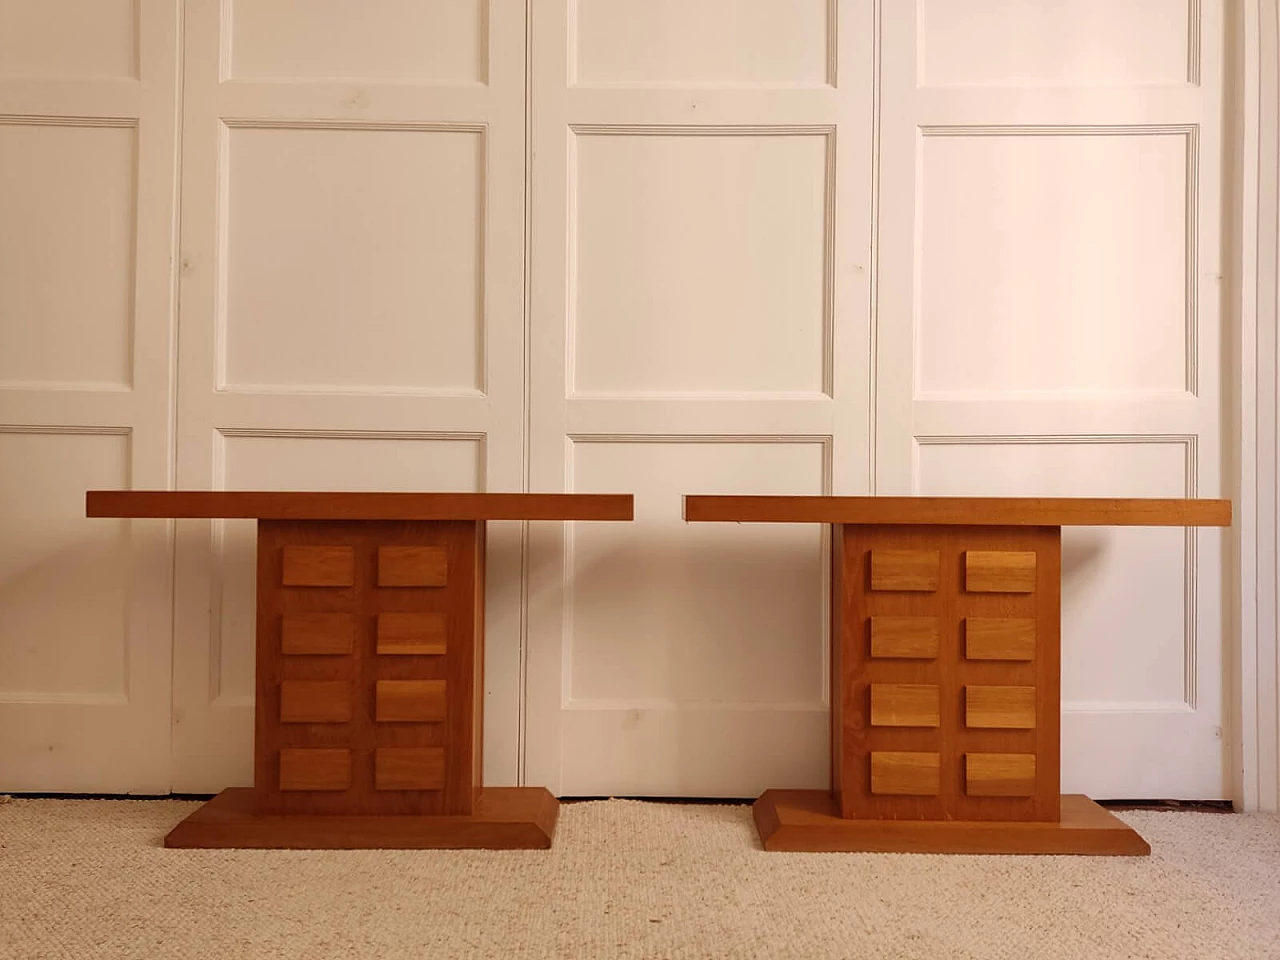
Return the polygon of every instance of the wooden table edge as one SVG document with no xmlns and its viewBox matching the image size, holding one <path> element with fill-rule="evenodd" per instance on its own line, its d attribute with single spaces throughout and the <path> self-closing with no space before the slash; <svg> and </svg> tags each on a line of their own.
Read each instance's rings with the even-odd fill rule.
<svg viewBox="0 0 1280 960">
<path fill-rule="evenodd" d="M 408 521 L 463 520 L 629 521 L 634 519 L 634 496 L 630 494 L 436 493 L 232 491 L 178 491 L 92 490 L 85 492 L 87 517 L 203 519 L 325 520 L 401 520 Z"/>
<path fill-rule="evenodd" d="M 747 522 L 863 524 L 1083 526 L 1230 526 L 1232 522 L 1232 501 L 1223 499 L 1101 498 L 887 497 L 765 496 L 689 495 L 683 497 L 683 517 L 686 522 Z"/>
</svg>

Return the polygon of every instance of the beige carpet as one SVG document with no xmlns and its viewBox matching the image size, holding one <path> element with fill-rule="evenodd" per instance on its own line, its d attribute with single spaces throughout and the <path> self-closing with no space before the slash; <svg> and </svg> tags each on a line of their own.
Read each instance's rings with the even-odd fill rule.
<svg viewBox="0 0 1280 960">
<path fill-rule="evenodd" d="M 1154 846 L 1150 859 L 1119 859 L 770 854 L 759 850 L 747 807 L 658 804 L 616 800 L 565 805 L 551 852 L 354 852 L 167 851 L 158 845 L 162 834 L 195 806 L 187 802 L 21 801 L 0 804 L 0 958 L 432 958 L 436 957 L 709 958 L 1082 958 L 1280 959 L 1280 818 L 1206 813 L 1124 813 Z"/>
</svg>

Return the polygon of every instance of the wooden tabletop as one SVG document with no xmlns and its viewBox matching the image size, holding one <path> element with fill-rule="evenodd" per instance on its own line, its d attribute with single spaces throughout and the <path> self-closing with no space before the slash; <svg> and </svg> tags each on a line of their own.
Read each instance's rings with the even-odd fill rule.
<svg viewBox="0 0 1280 960">
<path fill-rule="evenodd" d="M 633 496 L 629 494 L 424 493 L 402 492 L 290 492 L 186 491 L 121 491 L 105 490 L 86 493 L 86 515 L 90 517 L 231 518 L 310 520 L 633 520 Z"/>
<path fill-rule="evenodd" d="M 1232 503 L 1228 500 L 1200 499 L 1019 498 L 783 496 L 741 496 L 689 495 L 684 498 L 684 520 L 689 521 L 751 522 L 806 522 L 856 524 L 1021 525 L 1042 526 L 1115 525 L 1158 526 L 1230 526 Z"/>
</svg>

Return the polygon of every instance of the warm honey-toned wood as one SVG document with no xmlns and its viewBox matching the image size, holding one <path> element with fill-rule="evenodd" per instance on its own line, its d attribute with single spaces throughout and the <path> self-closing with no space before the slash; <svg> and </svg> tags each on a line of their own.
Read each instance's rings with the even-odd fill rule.
<svg viewBox="0 0 1280 960">
<path fill-rule="evenodd" d="M 937 589 L 939 581 L 939 553 L 935 550 L 882 549 L 874 549 L 871 554 L 871 589 L 878 591 L 911 591 L 930 592 Z"/>
<path fill-rule="evenodd" d="M 1060 575 L 1060 531 L 1055 527 L 883 526 L 843 525 L 832 530 L 833 593 L 832 645 L 832 785 L 838 808 L 846 818 L 907 820 L 1050 821 L 1058 817 L 1060 787 L 1059 668 L 1060 592 L 1054 588 Z M 1037 756 L 1036 791 L 1029 797 L 971 797 L 965 789 L 965 753 L 1017 753 Z M 1036 591 L 1025 594 L 972 594 L 964 591 L 964 553 L 971 550 L 1036 552 Z M 1037 624 L 1037 655 L 1030 661 L 967 660 L 964 655 L 964 622 L 969 618 L 1034 620 Z M 871 591 L 869 569 L 871 552 L 880 549 L 936 549 L 940 555 L 938 590 L 929 593 Z M 871 792 L 870 757 L 873 752 L 937 753 L 940 758 L 940 790 L 933 796 L 882 795 Z M 1034 687 L 1037 696 L 1033 728 L 969 728 L 965 722 L 965 687 L 970 685 Z M 873 657 L 869 641 L 872 620 L 883 617 L 932 618 L 939 624 L 939 656 L 929 659 Z M 872 687 L 888 684 L 937 688 L 939 721 L 936 726 L 878 726 L 872 712 Z"/>
<path fill-rule="evenodd" d="M 965 642 L 965 658 L 972 660 L 994 660 L 1029 661 L 1034 658 L 1036 641 L 1036 622 L 1034 618 L 997 618 L 967 617 L 964 622 Z"/>
<path fill-rule="evenodd" d="M 1147 856 L 1151 847 L 1128 825 L 1086 797 L 1068 794 L 1055 799 L 1055 808 L 1061 809 L 1061 818 L 1050 821 L 967 820 L 850 819 L 841 816 L 833 795 L 826 790 L 768 790 L 754 803 L 753 816 L 765 851 L 813 852 L 888 852 L 892 853 Z M 990 803 L 1015 803 L 1019 801 L 996 798 L 984 801 Z"/>
<path fill-rule="evenodd" d="M 438 612 L 418 613 L 382 613 L 378 615 L 376 631 L 377 643 L 376 652 L 381 655 L 444 655 L 447 651 L 447 619 L 444 613 Z"/>
<path fill-rule="evenodd" d="M 1208 499 L 1017 498 L 949 497 L 881 497 L 688 495 L 684 497 L 684 520 L 692 522 L 808 522 L 857 525 L 1020 526 L 1136 525 L 1141 526 L 1230 526 L 1232 501 Z"/>
<path fill-rule="evenodd" d="M 687 522 L 814 522 L 831 524 L 831 791 L 767 791 L 754 808 L 765 849 L 854 851 L 1147 853 L 1142 838 L 1084 798 L 1060 797 L 1060 705 L 1061 527 L 1074 525 L 1225 526 L 1231 523 L 1231 503 L 1222 500 L 870 497 L 687 496 L 683 502 Z M 885 557 L 896 558 L 937 551 L 937 577 L 922 580 L 886 577 Z M 908 723 L 933 722 L 929 710 L 902 711 L 903 691 L 937 690 L 937 725 L 898 726 L 904 711 Z M 937 757 L 937 779 L 907 787 L 907 769 L 922 777 L 923 756 Z"/>
<path fill-rule="evenodd" d="M 350 614 L 340 613 L 285 614 L 281 619 L 281 650 L 286 656 L 307 655 L 344 655 L 353 653 L 356 629 L 355 618 Z"/>
<path fill-rule="evenodd" d="M 375 706 L 375 720 L 380 723 L 395 722 L 432 722 L 445 720 L 447 707 L 447 685 L 445 680 L 380 680 L 376 683 Z"/>
<path fill-rule="evenodd" d="M 1036 766 L 1034 754 L 968 753 L 965 758 L 966 792 L 971 796 L 1016 797 L 1028 797 L 1034 795 Z"/>
<path fill-rule="evenodd" d="M 880 616 L 870 618 L 870 648 L 872 658 L 933 659 L 939 655 L 940 637 L 940 623 L 937 617 L 902 617 Z"/>
<path fill-rule="evenodd" d="M 1030 686 L 1000 686 L 968 685 L 965 690 L 966 702 L 965 725 L 975 729 L 1033 729 L 1036 724 L 1036 689 Z"/>
<path fill-rule="evenodd" d="M 940 709 L 940 691 L 938 685 L 872 683 L 870 689 L 870 724 L 877 727 L 939 727 L 941 718 Z"/>
<path fill-rule="evenodd" d="M 552 845 L 560 803 L 543 787 L 519 788 L 486 788 L 476 796 L 472 812 L 465 815 L 277 814 L 262 811 L 256 803 L 253 789 L 233 788 L 224 791 L 181 822 L 163 840 L 167 848 L 318 849 L 547 849 Z M 382 797 L 391 799 L 402 796 L 400 792 L 385 792 Z"/>
<path fill-rule="evenodd" d="M 443 788 L 445 780 L 445 752 L 443 748 L 433 747 L 382 747 L 375 750 L 375 786 L 377 790 L 438 790 Z"/>
<path fill-rule="evenodd" d="M 970 592 L 1001 593 L 1029 593 L 1034 591 L 1036 582 L 1036 556 L 1034 552 L 1022 551 L 966 551 L 965 589 Z"/>
<path fill-rule="evenodd" d="M 316 587 L 351 587 L 354 582 L 354 552 L 350 546 L 302 546 L 292 545 L 283 547 L 282 580 L 283 586 Z"/>
<path fill-rule="evenodd" d="M 255 785 L 262 814 L 323 815 L 465 815 L 471 812 L 483 769 L 480 703 L 483 699 L 482 636 L 477 610 L 483 608 L 483 524 L 465 521 L 265 521 L 259 521 L 257 728 L 255 740 Z M 304 589 L 279 587 L 283 545 L 348 545 L 354 552 L 355 584 L 347 589 Z M 279 791 L 278 754 L 285 748 L 342 748 L 352 750 L 352 788 L 343 792 Z M 353 654 L 345 656 L 283 656 L 277 626 L 285 615 L 349 615 L 357 627 Z M 348 723 L 279 723 L 281 686 L 284 681 L 343 682 L 351 689 L 352 713 Z M 374 752 L 381 748 L 435 748 L 445 750 L 445 783 L 440 790 L 378 790 L 376 785 Z M 379 547 L 431 547 L 445 552 L 449 574 L 446 587 L 380 587 L 377 583 Z M 385 616 L 443 623 L 449 640 L 443 654 L 378 654 L 378 623 Z M 377 685 L 382 681 L 428 682 L 444 686 L 444 703 L 433 697 L 432 720 L 377 721 Z"/>
<path fill-rule="evenodd" d="M 351 750 L 343 748 L 287 748 L 280 751 L 279 790 L 284 791 L 345 791 L 351 787 Z"/>
<path fill-rule="evenodd" d="M 298 680 L 282 682 L 280 686 L 280 723 L 346 723 L 352 719 L 351 685 L 349 681 Z"/>
<path fill-rule="evenodd" d="M 377 585 L 381 587 L 444 587 L 447 583 L 447 554 L 443 548 L 434 546 L 383 546 L 378 549 Z"/>
<path fill-rule="evenodd" d="M 630 520 L 634 512 L 631 495 L 251 493 L 212 491 L 90 491 L 85 498 L 88 516 L 248 518 L 258 519 L 257 636 L 254 787 L 225 791 L 176 827 L 165 840 L 168 847 L 354 848 L 542 848 L 549 847 L 559 807 L 544 788 L 481 789 L 483 709 L 484 520 Z M 379 584 L 378 550 L 398 547 L 403 558 L 442 558 L 447 575 L 442 583 L 434 559 Z M 377 722 L 378 685 L 384 683 L 383 710 L 404 717 L 396 722 Z M 431 692 L 424 697 L 396 695 L 413 690 Z"/>
<path fill-rule="evenodd" d="M 122 491 L 102 490 L 86 493 L 86 515 L 90 517 L 245 518 L 273 520 L 431 521 L 537 520 L 633 520 L 633 496 L 629 494 L 455 493 L 371 492 Z"/>
<path fill-rule="evenodd" d="M 873 751 L 870 756 L 871 793 L 879 795 L 934 796 L 940 794 L 940 775 L 941 765 L 940 754 L 923 752 L 893 752 Z"/>
</svg>

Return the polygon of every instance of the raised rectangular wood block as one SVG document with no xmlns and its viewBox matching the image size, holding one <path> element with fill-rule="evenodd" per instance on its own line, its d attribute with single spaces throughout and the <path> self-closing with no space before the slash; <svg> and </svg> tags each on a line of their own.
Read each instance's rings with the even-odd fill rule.
<svg viewBox="0 0 1280 960">
<path fill-rule="evenodd" d="M 971 728 L 986 729 L 1034 729 L 1036 725 L 1036 713 L 1035 688 L 1028 686 L 971 686 L 966 686 L 966 725 Z"/>
<path fill-rule="evenodd" d="M 1029 797 L 1035 794 L 1035 754 L 967 753 L 965 757 L 966 765 L 966 793 L 970 796 L 999 797 Z"/>
<path fill-rule="evenodd" d="M 389 748 L 384 747 L 375 750 L 375 788 L 380 791 L 401 790 L 442 790 L 445 784 L 445 749 L 440 747 L 403 747 Z"/>
<path fill-rule="evenodd" d="M 285 748 L 280 751 L 279 790 L 284 791 L 345 791 L 351 787 L 351 754 L 349 749 L 327 748 Z"/>
<path fill-rule="evenodd" d="M 351 654 L 354 648 L 355 620 L 354 615 L 341 613 L 302 613 L 298 614 L 286 614 L 282 617 L 281 646 L 283 655 L 340 655 Z"/>
<path fill-rule="evenodd" d="M 940 724 L 940 691 L 938 686 L 929 684 L 903 684 L 873 683 L 870 687 L 870 721 L 872 726 L 913 727 L 937 728 Z"/>
<path fill-rule="evenodd" d="M 1034 593 L 1036 582 L 1036 553 L 1032 551 L 970 551 L 965 551 L 965 589 L 970 592 L 1017 593 Z"/>
<path fill-rule="evenodd" d="M 447 552 L 443 547 L 431 546 L 383 546 L 378 548 L 378 567 L 377 578 L 379 587 L 441 587 L 447 584 Z"/>
<path fill-rule="evenodd" d="M 1036 638 L 1036 620 L 1029 618 L 979 618 L 967 617 L 965 621 L 965 655 L 968 660 L 1030 661 L 1034 659 Z"/>
<path fill-rule="evenodd" d="M 280 721 L 287 723 L 349 723 L 352 718 L 351 685 L 348 681 L 309 681 L 287 680 L 280 684 Z"/>
<path fill-rule="evenodd" d="M 935 796 L 940 793 L 940 754 L 924 752 L 872 752 L 870 756 L 871 778 L 871 793 L 879 795 Z"/>
<path fill-rule="evenodd" d="M 446 680 L 380 680 L 376 682 L 375 705 L 375 719 L 379 722 L 430 722 L 443 721 L 446 716 Z"/>
<path fill-rule="evenodd" d="M 940 553 L 936 550 L 903 550 L 876 548 L 871 550 L 871 590 L 876 591 L 932 592 L 938 590 L 940 571 Z"/>
<path fill-rule="evenodd" d="M 870 620 L 871 646 L 871 657 L 876 658 L 931 659 L 938 657 L 940 644 L 940 620 L 935 617 L 872 616 Z"/>
<path fill-rule="evenodd" d="M 381 655 L 442 655 L 446 653 L 446 614 L 437 612 L 420 613 L 380 613 L 377 619 L 377 653 Z"/>
<path fill-rule="evenodd" d="M 350 546 L 316 546 L 288 545 L 283 547 L 282 566 L 282 582 L 284 586 L 349 587 L 354 584 L 354 548 Z"/>
</svg>

